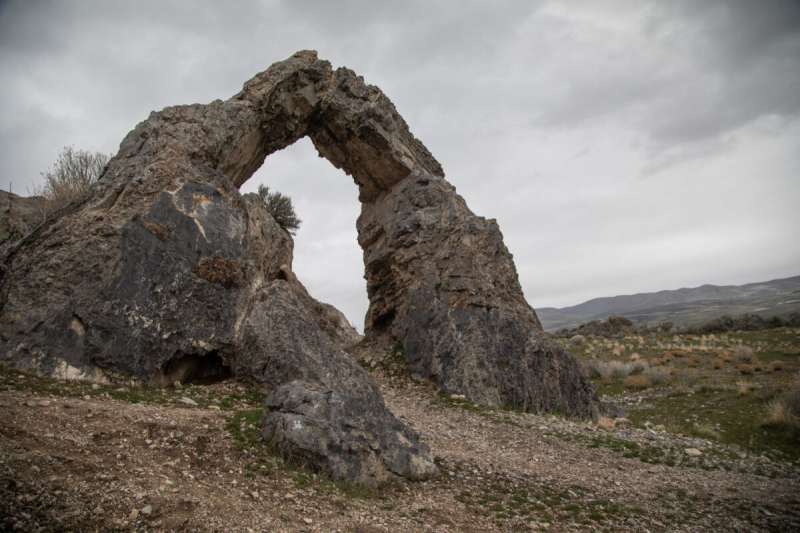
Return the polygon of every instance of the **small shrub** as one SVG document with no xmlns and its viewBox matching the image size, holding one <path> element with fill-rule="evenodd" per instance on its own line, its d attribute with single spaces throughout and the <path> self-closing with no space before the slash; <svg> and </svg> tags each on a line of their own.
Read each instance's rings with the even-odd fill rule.
<svg viewBox="0 0 800 533">
<path fill-rule="evenodd" d="M 739 364 L 735 366 L 737 367 L 736 368 L 739 373 L 743 375 L 749 375 L 753 374 L 753 366 L 748 364 Z"/>
<path fill-rule="evenodd" d="M 643 389 L 652 386 L 652 381 L 645 375 L 643 374 L 629 375 L 623 382 L 625 386 L 635 389 Z"/>
<path fill-rule="evenodd" d="M 651 366 L 644 371 L 642 375 L 649 379 L 652 384 L 661 384 L 667 382 L 671 376 L 671 372 L 669 368 L 661 367 L 653 367 Z"/>
<path fill-rule="evenodd" d="M 770 363 L 768 368 L 770 372 L 777 372 L 781 370 L 783 370 L 784 366 L 785 366 L 783 361 L 779 360 L 775 360 Z"/>
<path fill-rule="evenodd" d="M 632 370 L 632 365 L 629 363 L 625 363 L 615 360 L 610 361 L 595 361 L 590 367 L 590 371 L 594 377 L 599 377 L 605 381 L 624 378 L 630 374 Z"/>
<path fill-rule="evenodd" d="M 630 367 L 630 374 L 641 374 L 649 368 L 648 362 L 641 360 L 636 360 L 628 364 Z"/>
<path fill-rule="evenodd" d="M 770 402 L 767 408 L 767 414 L 766 425 L 777 426 L 797 426 L 798 424 L 796 418 L 792 415 L 787 406 L 781 398 Z"/>
<path fill-rule="evenodd" d="M 740 396 L 744 396 L 748 395 L 748 394 L 757 387 L 751 382 L 742 380 L 736 382 L 737 391 Z"/>
<path fill-rule="evenodd" d="M 753 361 L 754 351 L 751 347 L 742 345 L 734 347 L 732 356 L 734 361 L 738 363 L 750 363 Z"/>
<path fill-rule="evenodd" d="M 586 344 L 586 339 L 583 335 L 577 334 L 570 337 L 569 341 L 571 345 L 577 346 L 581 346 L 585 344 Z"/>
<path fill-rule="evenodd" d="M 720 370 L 724 367 L 725 361 L 721 359 L 717 358 L 712 363 L 712 368 L 716 370 Z"/>
<path fill-rule="evenodd" d="M 788 408 L 793 415 L 800 418 L 800 381 L 798 381 L 790 391 L 784 396 L 784 400 Z"/>
<path fill-rule="evenodd" d="M 694 433 L 701 437 L 709 439 L 717 440 L 721 438 L 721 434 L 715 427 L 710 424 L 706 423 L 701 423 L 697 422 L 699 423 L 695 423 L 693 427 Z"/>
<path fill-rule="evenodd" d="M 270 214 L 281 227 L 292 235 L 300 228 L 301 221 L 296 214 L 291 199 L 287 196 L 279 192 L 270 192 L 268 187 L 264 185 L 259 185 L 258 190 L 258 194 Z"/>
<path fill-rule="evenodd" d="M 614 429 L 615 425 L 615 421 L 608 417 L 604 416 L 600 416 L 596 423 L 599 428 L 606 430 L 610 430 Z"/>
<path fill-rule="evenodd" d="M 800 381 L 795 383 L 792 389 L 779 398 L 774 400 L 768 405 L 767 414 L 765 425 L 784 427 L 792 429 L 800 435 Z"/>
<path fill-rule="evenodd" d="M 44 197 L 46 201 L 46 211 L 51 212 L 60 208 L 75 200 L 79 200 L 85 197 L 93 184 L 98 180 L 109 160 L 109 156 L 100 152 L 94 153 L 83 150 L 77 150 L 72 147 L 64 147 L 51 169 L 41 174 L 45 182 L 43 188 L 34 192 Z"/>
</svg>

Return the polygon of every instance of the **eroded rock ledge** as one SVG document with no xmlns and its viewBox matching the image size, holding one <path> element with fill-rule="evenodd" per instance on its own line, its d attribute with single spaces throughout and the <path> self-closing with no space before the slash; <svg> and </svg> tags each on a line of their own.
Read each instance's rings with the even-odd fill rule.
<svg viewBox="0 0 800 533">
<path fill-rule="evenodd" d="M 258 169 L 268 155 L 308 135 L 321 155 L 353 177 L 363 206 L 358 225 L 370 303 L 366 324 L 368 341 L 402 346 L 411 371 L 436 382 L 447 393 L 459 393 L 482 404 L 589 417 L 597 407 L 594 392 L 569 355 L 546 344 L 535 312 L 524 300 L 512 259 L 495 222 L 472 214 L 427 149 L 415 138 L 386 95 L 347 69 L 336 69 L 305 50 L 255 76 L 231 100 L 167 108 L 153 114 L 128 134 L 87 200 L 61 211 L 7 251 L 0 274 L 0 360 L 15 366 L 68 377 L 101 377 L 109 372 L 165 383 L 175 379 L 212 379 L 232 375 L 262 383 L 269 392 L 264 434 L 276 447 L 340 478 L 375 484 L 395 476 L 423 479 L 436 471 L 428 451 L 413 431 L 389 413 L 369 376 L 342 350 L 353 339 L 335 315 L 309 295 L 291 271 L 292 241 L 253 195 L 241 195 L 237 189 Z"/>
</svg>

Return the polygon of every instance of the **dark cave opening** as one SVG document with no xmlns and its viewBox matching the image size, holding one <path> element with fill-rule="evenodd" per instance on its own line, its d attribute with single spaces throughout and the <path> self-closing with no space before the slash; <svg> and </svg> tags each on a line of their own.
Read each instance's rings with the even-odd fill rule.
<svg viewBox="0 0 800 533">
<path fill-rule="evenodd" d="M 177 354 L 164 365 L 163 372 L 164 380 L 168 385 L 177 382 L 183 384 L 193 384 L 206 385 L 220 382 L 233 377 L 231 369 L 217 352 L 210 352 L 203 354 L 185 354 L 181 353 Z"/>
</svg>

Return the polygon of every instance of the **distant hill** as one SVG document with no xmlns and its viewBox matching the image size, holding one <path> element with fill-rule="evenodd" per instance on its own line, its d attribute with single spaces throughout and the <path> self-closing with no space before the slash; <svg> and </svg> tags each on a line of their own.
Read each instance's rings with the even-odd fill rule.
<svg viewBox="0 0 800 533">
<path fill-rule="evenodd" d="M 793 312 L 800 312 L 800 276 L 737 286 L 719 286 L 707 284 L 697 287 L 638 294 L 596 298 L 577 305 L 558 309 L 550 307 L 535 309 L 546 331 L 551 331 L 566 327 L 573 327 L 592 320 L 602 320 L 611 315 L 623 316 L 637 324 L 652 324 L 664 321 L 671 321 L 677 326 L 688 326 L 697 325 L 723 315 L 740 315 L 746 313 L 758 314 L 766 317 L 787 315 Z"/>
</svg>

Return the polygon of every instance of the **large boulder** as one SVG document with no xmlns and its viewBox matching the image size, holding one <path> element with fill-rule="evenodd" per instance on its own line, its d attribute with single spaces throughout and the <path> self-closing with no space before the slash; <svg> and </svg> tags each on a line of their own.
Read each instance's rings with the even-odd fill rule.
<svg viewBox="0 0 800 533">
<path fill-rule="evenodd" d="M 291 282 L 277 279 L 262 289 L 242 327 L 241 341 L 236 370 L 238 374 L 258 376 L 271 392 L 267 398 L 268 413 L 265 418 L 264 438 L 282 453 L 302 463 L 317 466 L 335 477 L 369 484 L 386 481 L 395 475 L 413 479 L 423 479 L 437 472 L 425 447 L 421 446 L 415 433 L 389 413 L 376 386 L 355 361 L 332 343 L 330 338 L 318 324 L 318 318 L 303 291 L 299 291 Z"/>
<path fill-rule="evenodd" d="M 178 380 L 213 380 L 231 375 L 265 384 L 269 396 L 264 435 L 285 453 L 297 455 L 337 476 L 371 483 L 392 476 L 425 477 L 436 469 L 414 434 L 387 411 L 374 385 L 341 349 L 357 340 L 332 310 L 310 297 L 292 272 L 291 236 L 276 224 L 255 195 L 241 195 L 238 189 L 262 164 L 266 156 L 308 135 L 322 156 L 354 178 L 363 208 L 358 223 L 370 301 L 365 333 L 369 342 L 403 346 L 411 371 L 435 381 L 444 391 L 459 393 L 484 404 L 589 417 L 596 407 L 594 392 L 570 356 L 545 342 L 536 314 L 523 298 L 513 262 L 495 222 L 474 215 L 446 179 L 440 165 L 413 134 L 387 97 L 348 69 L 336 69 L 305 50 L 257 75 L 229 100 L 168 108 L 153 114 L 129 133 L 87 197 L 64 208 L 10 247 L 0 267 L 0 361 L 61 377 L 104 379 L 116 373 L 165 384 Z"/>
</svg>

